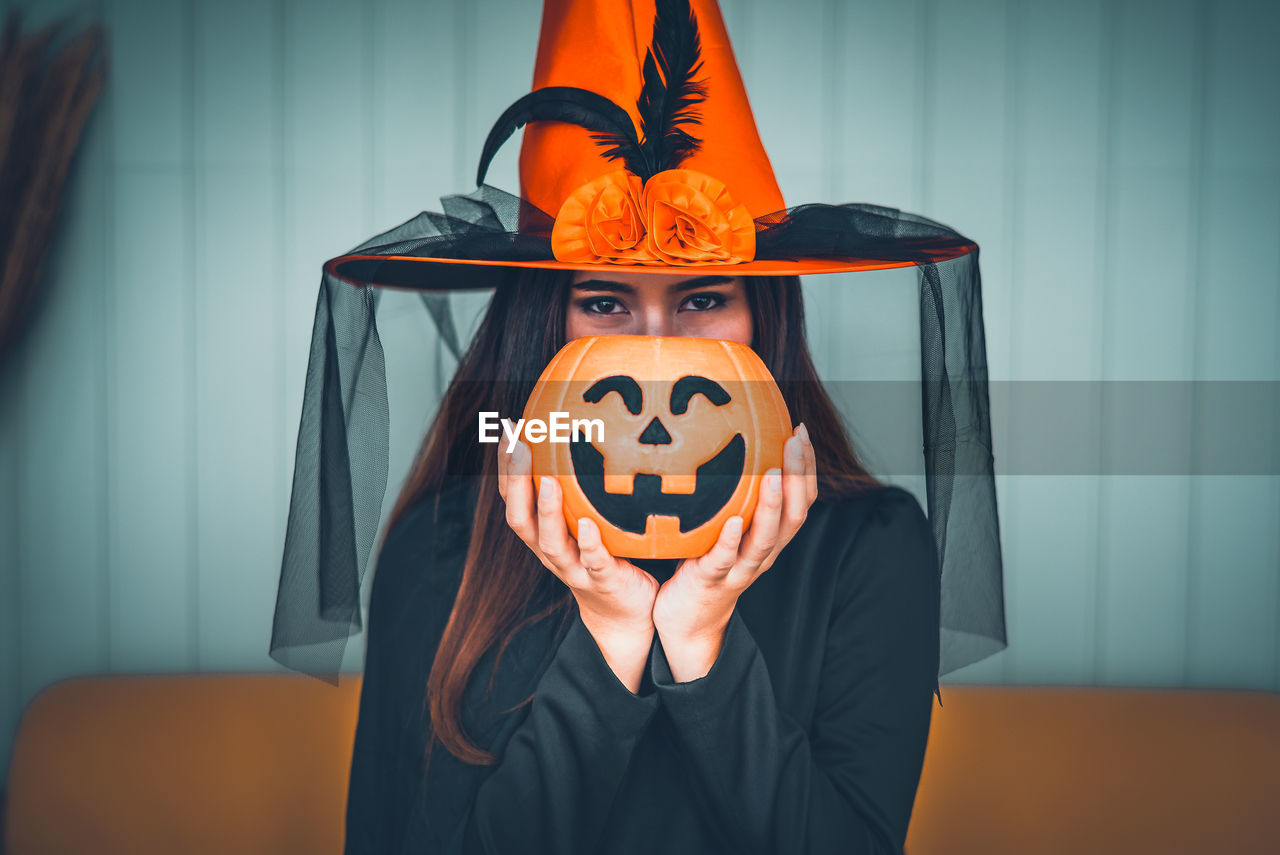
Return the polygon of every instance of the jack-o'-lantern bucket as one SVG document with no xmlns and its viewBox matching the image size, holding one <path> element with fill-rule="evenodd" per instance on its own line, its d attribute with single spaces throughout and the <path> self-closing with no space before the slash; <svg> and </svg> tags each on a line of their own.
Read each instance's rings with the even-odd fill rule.
<svg viewBox="0 0 1280 855">
<path fill-rule="evenodd" d="M 535 420 L 548 428 L 529 444 L 535 487 L 546 474 L 559 480 L 569 529 L 576 538 L 579 518 L 588 517 L 598 525 L 605 548 L 615 556 L 633 558 L 685 558 L 703 555 L 714 545 L 726 520 L 737 514 L 749 526 L 765 472 L 783 465 L 784 444 L 792 433 L 790 416 L 779 387 L 759 357 L 748 346 L 719 339 L 630 335 L 605 335 L 574 339 L 555 355 L 538 381 L 523 414 L 527 426 Z"/>
</svg>

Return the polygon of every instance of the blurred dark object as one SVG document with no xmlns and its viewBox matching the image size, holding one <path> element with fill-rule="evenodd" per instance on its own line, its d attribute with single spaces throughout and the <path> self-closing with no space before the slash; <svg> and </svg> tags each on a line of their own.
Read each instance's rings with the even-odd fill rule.
<svg viewBox="0 0 1280 855">
<path fill-rule="evenodd" d="M 96 22 L 68 39 L 58 39 L 67 26 L 66 21 L 52 24 L 29 35 L 21 35 L 21 15 L 14 10 L 8 15 L 0 42 L 0 366 L 20 336 L 38 294 L 44 262 L 52 242 L 68 178 L 86 123 L 105 85 L 106 69 L 103 28 Z"/>
</svg>

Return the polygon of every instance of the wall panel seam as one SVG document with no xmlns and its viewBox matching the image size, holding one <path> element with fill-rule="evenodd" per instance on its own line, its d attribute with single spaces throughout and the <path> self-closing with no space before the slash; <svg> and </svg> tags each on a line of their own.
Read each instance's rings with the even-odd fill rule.
<svg viewBox="0 0 1280 855">
<path fill-rule="evenodd" d="M 99 389 L 103 426 L 99 441 L 101 528 L 102 533 L 101 574 L 100 668 L 106 672 L 114 671 L 111 583 L 116 567 L 113 558 L 113 522 L 116 516 L 111 498 L 115 458 L 113 442 L 117 418 L 114 382 L 117 370 L 115 325 L 117 316 L 115 299 L 117 250 L 115 221 L 116 199 L 115 152 L 116 107 L 114 87 L 106 86 L 98 107 L 99 121 L 104 124 L 103 191 L 103 226 L 101 234 L 103 256 L 100 318 L 102 325 L 102 358 L 99 364 Z M 109 33 L 114 31 L 108 13 L 110 8 L 105 0 L 98 0 L 97 14 Z"/>
<path fill-rule="evenodd" d="M 1018 225 L 1020 221 L 1020 175 L 1019 91 L 1017 74 L 1021 59 L 1018 44 L 1021 17 L 1018 0 L 1005 0 L 1004 65 L 1005 91 L 1005 167 L 1004 171 L 1006 264 L 1007 287 L 1009 291 L 1009 323 L 1010 353 L 1009 380 L 1014 380 L 1012 343 L 1016 341 L 1018 298 Z M 1007 616 L 1006 635 L 1008 642 L 1002 661 L 1002 683 L 1009 684 L 1015 682 L 1017 653 L 1016 640 L 1009 630 L 1020 629 L 1017 617 L 1011 613 Z M 1006 481 L 1010 501 L 1006 502 L 1001 532 L 1016 531 L 1018 480 L 1016 476 Z M 1013 594 L 1018 585 L 1016 566 L 1011 573 L 1007 558 L 1013 551 L 1004 548 L 1005 561 L 1004 590 L 1006 603 L 1017 601 Z M 1011 436 L 1014 425 L 1012 399 L 1006 415 L 1006 436 Z"/>
<path fill-rule="evenodd" d="M 187 495 L 186 512 L 187 534 L 187 574 L 188 660 L 191 670 L 199 671 L 201 661 L 199 597 L 200 593 L 199 467 L 198 460 L 200 442 L 198 381 L 199 375 L 199 338 L 198 307 L 202 295 L 204 280 L 200 273 L 199 230 L 202 218 L 200 204 L 202 199 L 198 176 L 199 151 L 198 136 L 199 90 L 197 79 L 199 60 L 197 53 L 197 0 L 189 0 L 184 4 L 183 41 L 186 55 L 184 88 L 186 97 L 184 123 L 186 172 L 184 185 L 188 215 L 184 224 L 189 282 L 184 308 L 186 315 L 185 375 L 187 382 L 184 398 L 188 429 L 186 453 Z"/>
<path fill-rule="evenodd" d="M 1098 145 L 1096 283 L 1099 298 L 1095 300 L 1094 349 L 1096 364 L 1092 375 L 1098 382 L 1097 408 L 1098 474 L 1096 481 L 1096 532 L 1093 564 L 1094 586 L 1094 646 L 1092 666 L 1092 683 L 1097 684 L 1104 673 L 1107 645 L 1106 596 L 1107 592 L 1104 562 L 1110 491 L 1108 478 L 1103 475 L 1109 462 L 1107 437 L 1103 427 L 1106 423 L 1108 397 L 1105 390 L 1110 363 L 1108 341 L 1114 307 L 1112 300 L 1114 289 L 1112 262 L 1112 187 L 1116 106 L 1116 86 L 1114 78 L 1119 67 L 1120 38 L 1117 32 L 1123 25 L 1122 2 L 1109 2 L 1104 5 L 1100 19 L 1101 34 L 1098 108 L 1099 112 Z"/>
<path fill-rule="evenodd" d="M 1188 322 L 1191 328 L 1191 380 L 1198 381 L 1203 361 L 1203 331 L 1198 321 L 1205 307 L 1203 230 L 1202 211 L 1207 198 L 1205 161 L 1208 144 L 1208 133 L 1205 124 L 1209 107 L 1209 55 L 1212 20 L 1208 0 L 1197 0 L 1195 17 L 1193 62 L 1194 66 L 1191 169 L 1189 176 L 1192 203 L 1188 218 L 1191 237 L 1188 241 L 1187 275 L 1193 289 L 1194 309 Z M 1196 561 L 1199 533 L 1197 525 L 1201 500 L 1200 480 L 1193 476 L 1190 484 L 1186 533 L 1187 540 L 1186 559 L 1184 630 L 1182 634 L 1182 684 L 1191 685 L 1192 657 L 1196 639 L 1194 613 L 1195 595 L 1198 579 Z M 1195 472 L 1200 442 L 1197 420 L 1199 409 L 1199 382 L 1191 382 L 1191 418 L 1189 442 L 1189 472 Z"/>
</svg>

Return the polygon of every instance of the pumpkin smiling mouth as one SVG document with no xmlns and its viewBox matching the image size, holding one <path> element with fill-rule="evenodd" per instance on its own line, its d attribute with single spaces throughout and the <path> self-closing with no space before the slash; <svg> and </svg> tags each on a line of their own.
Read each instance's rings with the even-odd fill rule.
<svg viewBox="0 0 1280 855">
<path fill-rule="evenodd" d="M 697 468 L 695 490 L 688 494 L 674 494 L 661 491 L 661 475 L 636 472 L 631 493 L 609 493 L 604 488 L 604 457 L 588 440 L 574 439 L 570 444 L 571 458 L 576 478 L 587 500 L 608 522 L 621 530 L 643 535 L 649 516 L 678 517 L 680 533 L 686 533 L 707 523 L 727 504 L 740 484 L 745 466 L 745 442 L 742 434 L 736 434 L 716 455 Z"/>
</svg>

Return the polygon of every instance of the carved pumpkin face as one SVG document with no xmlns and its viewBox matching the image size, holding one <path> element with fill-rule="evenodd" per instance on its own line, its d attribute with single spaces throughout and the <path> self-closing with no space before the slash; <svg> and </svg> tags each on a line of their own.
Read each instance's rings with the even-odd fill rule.
<svg viewBox="0 0 1280 855">
<path fill-rule="evenodd" d="M 544 474 L 559 479 L 569 528 L 576 538 L 578 518 L 588 517 L 598 524 L 605 547 L 615 556 L 635 558 L 683 558 L 704 555 L 716 541 L 726 520 L 740 514 L 749 526 L 765 471 L 782 466 L 784 444 L 791 434 L 790 416 L 777 385 L 757 355 L 743 344 L 707 338 L 611 335 L 577 338 L 565 346 L 547 366 L 525 408 L 524 418 L 551 421 L 553 413 L 563 413 L 561 423 L 595 421 L 596 432 L 572 433 L 570 442 L 529 442 L 535 486 Z"/>
</svg>

